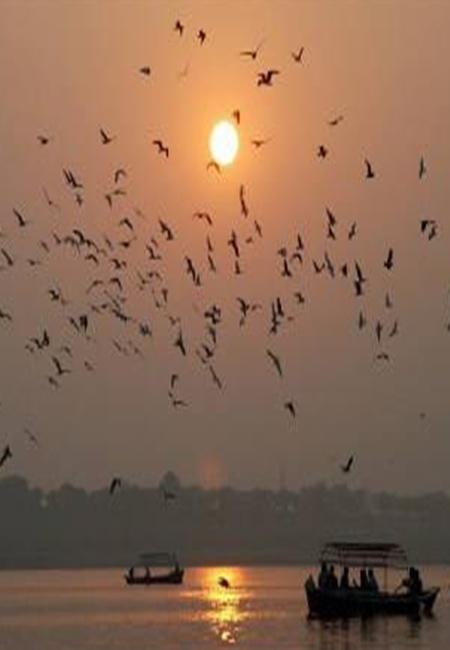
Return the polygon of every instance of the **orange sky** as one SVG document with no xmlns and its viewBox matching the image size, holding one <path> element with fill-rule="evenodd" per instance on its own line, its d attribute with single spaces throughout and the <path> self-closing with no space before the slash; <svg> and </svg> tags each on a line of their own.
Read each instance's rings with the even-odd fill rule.
<svg viewBox="0 0 450 650">
<path fill-rule="evenodd" d="M 154 484 L 169 466 L 187 482 L 231 483 L 240 486 L 277 485 L 281 467 L 291 488 L 317 480 L 340 481 L 339 464 L 352 452 L 358 458 L 349 485 L 407 491 L 450 489 L 447 392 L 450 352 L 448 294 L 448 182 L 450 166 L 450 95 L 448 80 L 450 6 L 445 2 L 323 2 L 36 2 L 6 1 L 0 6 L 0 139 L 2 156 L 0 246 L 14 254 L 16 265 L 0 274 L 0 308 L 13 313 L 13 323 L 0 322 L 0 342 L 4 370 L 0 377 L 1 445 L 9 441 L 16 455 L 4 472 L 19 472 L 44 487 L 68 480 L 86 486 L 105 484 L 113 473 L 143 484 Z M 149 342 L 111 317 L 92 315 L 92 342 L 74 337 L 67 318 L 83 313 L 95 299 L 84 292 L 93 279 L 109 280 L 114 271 L 103 262 L 99 269 L 62 246 L 45 256 L 39 242 L 79 227 L 100 242 L 104 233 L 117 242 L 127 235 L 118 224 L 123 216 L 132 217 L 138 239 L 123 255 L 129 265 L 123 275 L 130 314 L 151 321 L 154 335 Z M 168 313 L 181 316 L 189 353 L 184 359 L 172 345 L 176 332 L 152 302 L 151 290 L 138 291 L 135 272 L 150 270 L 144 243 L 157 236 L 165 253 L 160 269 L 169 292 Z M 209 133 L 215 121 L 241 110 L 241 148 L 236 162 L 220 176 L 206 171 Z M 217 391 L 194 351 L 206 339 L 202 312 L 214 303 L 222 306 L 223 316 L 214 364 L 226 387 Z M 359 260 L 369 279 L 365 298 L 356 301 L 350 280 L 314 274 L 312 260 L 322 258 L 326 249 L 337 266 Z M 73 349 L 72 372 L 55 392 L 46 382 L 59 346 L 70 340 Z M 305 262 L 288 281 L 280 276 L 279 247 L 294 248 L 298 231 L 306 242 Z M 211 212 L 218 275 L 208 274 L 205 247 L 206 225 L 191 218 L 196 209 Z M 376 362 L 375 322 L 381 319 L 387 332 L 397 318 L 400 335 L 380 346 L 392 356 L 388 364 Z M 110 211 L 104 199 L 118 166 L 127 168 L 127 195 Z M 253 234 L 256 243 L 243 246 L 243 276 L 234 276 L 232 253 L 226 243 L 233 228 L 243 240 Z M 280 295 L 290 317 L 277 336 L 269 336 L 270 301 Z M 84 183 L 84 205 L 79 210 L 63 179 L 62 168 L 71 168 Z M 23 346 L 47 326 L 52 338 L 52 351 L 31 356 Z M 127 358 L 114 353 L 112 338 L 141 345 L 145 358 Z M 190 407 L 174 411 L 166 394 L 172 371 L 180 375 L 177 391 Z M 236 296 L 264 304 L 241 329 Z M 419 219 L 436 218 L 440 235 L 430 243 L 419 234 Z M 185 273 L 184 255 L 192 256 L 205 282 L 196 289 Z M 281 71 L 272 88 L 257 88 L 256 72 L 273 67 Z M 337 242 L 326 240 L 326 205 L 338 216 Z M 279 353 L 286 374 L 281 382 L 266 357 L 267 346 Z M 47 290 L 58 283 L 70 302 L 65 309 L 50 302 Z M 158 226 L 160 216 L 175 230 L 175 242 L 162 243 Z M 239 185 L 244 184 L 251 215 L 245 221 L 239 211 Z M 170 160 L 160 158 L 151 143 L 157 137 L 170 144 Z M 263 41 L 257 62 L 243 60 L 238 53 Z M 41 449 L 32 449 L 22 433 L 27 426 L 41 436 Z M 33 223 L 20 230 L 11 210 L 20 209 Z M 395 251 L 395 268 L 388 274 L 382 264 L 391 245 Z M 99 127 L 118 137 L 107 147 L 100 145 Z M 373 163 L 377 178 L 364 180 L 364 157 Z M 292 422 L 282 403 L 294 399 L 298 418 Z M 368 327 L 361 333 L 356 329 L 359 309 L 367 315 Z M 60 206 L 59 213 L 46 206 L 42 186 Z M 272 140 L 256 152 L 249 141 L 256 136 Z M 419 156 L 424 155 L 428 174 L 418 182 Z M 290 54 L 304 45 L 303 64 L 294 64 Z M 182 39 L 172 29 L 177 17 L 186 25 Z M 331 152 L 323 162 L 315 154 L 321 143 Z M 356 220 L 358 235 L 349 243 L 346 231 Z M 301 289 L 307 302 L 299 308 L 292 295 Z M 36 135 L 49 134 L 52 142 L 40 148 Z M 208 34 L 202 47 L 194 37 L 200 27 Z M 263 240 L 254 235 L 254 218 L 263 226 Z M 395 306 L 388 312 L 383 305 L 388 290 Z M 148 80 L 137 72 L 145 64 L 153 70 Z M 335 128 L 327 122 L 341 113 L 345 119 Z M 91 374 L 82 369 L 84 359 L 96 366 Z M 30 268 L 28 257 L 43 260 L 42 266 Z M 133 211 L 137 206 L 146 216 L 141 220 Z"/>
</svg>

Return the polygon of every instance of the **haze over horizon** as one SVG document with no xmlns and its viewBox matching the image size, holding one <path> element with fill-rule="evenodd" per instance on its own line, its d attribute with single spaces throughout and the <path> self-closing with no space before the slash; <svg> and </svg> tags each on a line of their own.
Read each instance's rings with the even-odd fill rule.
<svg viewBox="0 0 450 650">
<path fill-rule="evenodd" d="M 291 489 L 321 481 L 365 489 L 412 493 L 450 491 L 448 381 L 450 366 L 450 226 L 450 89 L 448 83 L 450 3 L 411 0 L 392 3 L 280 2 L 275 13 L 272 1 L 224 2 L 17 2 L 7 0 L 0 6 L 0 142 L 2 154 L 0 244 L 14 259 L 12 268 L 0 257 L 0 309 L 13 317 L 0 320 L 3 371 L 0 378 L 0 449 L 9 443 L 14 455 L 0 470 L 0 477 L 19 474 L 46 489 L 68 482 L 91 489 L 107 485 L 114 475 L 140 485 L 155 485 L 169 468 L 186 484 L 279 487 L 280 471 Z M 206 169 L 211 128 L 238 108 L 240 148 L 235 161 L 220 174 Z M 77 227 L 103 247 L 109 238 L 127 269 L 115 270 L 104 255 L 97 264 L 69 246 L 56 244 L 52 233 L 66 237 Z M 214 305 L 222 309 L 212 364 L 224 387 L 219 389 L 195 351 L 210 345 L 204 313 Z M 107 299 L 102 287 L 85 291 L 98 278 L 116 300 L 125 295 L 124 313 L 135 319 L 131 323 L 89 309 Z M 281 247 L 294 251 L 298 232 L 304 243 L 303 263 L 288 261 L 293 277 L 282 277 Z M 286 312 L 277 334 L 270 334 L 271 304 L 279 296 Z M 71 370 L 54 389 L 46 380 L 55 370 L 52 354 Z M 229 239 L 234 229 L 240 240 L 242 275 L 236 275 Z M 69 168 L 83 184 L 81 208 L 62 171 Z M 51 350 L 26 351 L 26 343 L 48 330 Z M 355 260 L 367 278 L 363 297 L 355 297 L 353 282 Z M 257 87 L 257 73 L 272 67 L 280 70 L 271 87 Z M 336 277 L 314 271 L 313 261 L 323 262 L 325 251 L 335 265 Z M 261 305 L 241 324 L 238 297 Z M 173 346 L 179 330 L 168 317 L 180 317 L 188 355 Z M 68 320 L 89 313 L 88 336 L 76 332 Z M 185 256 L 190 256 L 202 277 L 198 288 L 186 273 Z M 420 231 L 421 219 L 435 220 L 438 234 L 431 240 Z M 163 260 L 150 263 L 146 246 L 155 237 Z M 208 269 L 206 235 L 213 241 L 217 274 Z M 175 409 L 167 392 L 176 372 L 176 397 L 188 405 Z M 163 279 L 141 287 L 138 275 L 155 270 Z M 281 380 L 266 353 L 268 348 L 281 358 L 283 372 Z M 334 241 L 328 237 L 327 207 L 337 219 Z M 128 192 L 108 205 L 104 195 L 120 186 Z M 160 230 L 159 218 L 171 227 L 176 239 L 167 242 Z M 170 158 L 158 155 L 153 139 L 168 143 Z M 256 62 L 238 55 L 262 43 Z M 240 186 L 244 186 L 250 216 L 241 215 Z M 50 301 L 49 289 L 59 289 L 69 304 Z M 192 217 L 199 210 L 211 214 L 213 227 Z M 340 467 L 354 454 L 353 470 L 344 476 Z M 12 210 L 17 209 L 30 223 L 20 228 Z M 375 178 L 366 180 L 365 158 L 374 166 Z M 114 171 L 124 167 L 128 176 L 115 185 Z M 393 269 L 383 267 L 390 248 L 395 252 Z M 123 279 L 123 292 L 108 283 L 114 275 Z M 100 128 L 115 138 L 105 146 L 100 142 Z M 148 322 L 153 336 L 141 336 L 138 325 Z M 173 29 L 177 18 L 186 26 L 181 38 Z M 258 150 L 250 143 L 255 137 L 269 140 Z M 30 444 L 25 428 L 37 435 L 40 445 Z M 362 309 L 368 324 L 360 331 L 357 320 Z M 195 35 L 200 28 L 208 35 L 202 46 Z M 329 150 L 325 160 L 316 155 L 321 144 Z M 118 223 L 126 216 L 132 221 L 133 231 Z M 301 64 L 290 56 L 304 46 Z M 375 328 L 378 321 L 384 326 L 379 345 Z M 70 343 L 73 359 L 58 351 Z M 350 241 L 347 234 L 355 221 L 358 233 Z M 295 420 L 283 405 L 293 400 Z M 148 77 L 138 72 L 143 65 L 152 68 Z M 254 230 L 255 219 L 262 226 L 262 239 Z M 45 147 L 38 143 L 38 135 L 50 137 Z M 298 305 L 294 293 L 300 291 L 306 302 Z M 113 344 L 114 339 L 128 352 L 120 354 Z M 419 180 L 420 157 L 427 171 Z M 396 321 L 399 335 L 388 337 Z M 58 207 L 48 205 L 42 188 Z M 339 272 L 348 263 L 349 279 Z"/>
</svg>

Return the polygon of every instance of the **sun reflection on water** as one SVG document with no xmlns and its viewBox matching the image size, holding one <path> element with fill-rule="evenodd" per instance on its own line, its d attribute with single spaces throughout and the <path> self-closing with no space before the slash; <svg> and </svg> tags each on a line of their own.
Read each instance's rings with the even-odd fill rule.
<svg viewBox="0 0 450 650">
<path fill-rule="evenodd" d="M 206 618 L 214 633 L 222 643 L 233 646 L 237 643 L 242 630 L 242 624 L 249 616 L 245 610 L 248 597 L 247 591 L 242 587 L 243 579 L 242 572 L 237 568 L 216 568 L 206 569 L 205 576 L 204 601 L 207 606 Z M 226 577 L 231 587 L 225 588 L 219 585 L 219 577 Z"/>
</svg>

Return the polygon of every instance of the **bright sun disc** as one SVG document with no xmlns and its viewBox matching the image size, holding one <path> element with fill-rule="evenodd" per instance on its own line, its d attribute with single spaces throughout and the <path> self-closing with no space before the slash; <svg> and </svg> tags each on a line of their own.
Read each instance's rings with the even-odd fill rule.
<svg viewBox="0 0 450 650">
<path fill-rule="evenodd" d="M 239 140 L 237 132 L 233 124 L 227 121 L 222 121 L 215 125 L 211 133 L 209 143 L 211 154 L 215 162 L 216 162 L 221 166 L 229 165 L 234 161 L 239 147 Z"/>
</svg>

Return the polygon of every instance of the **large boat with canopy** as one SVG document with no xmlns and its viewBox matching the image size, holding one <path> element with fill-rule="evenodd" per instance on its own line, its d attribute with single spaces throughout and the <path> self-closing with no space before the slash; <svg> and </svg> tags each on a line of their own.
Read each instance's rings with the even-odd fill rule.
<svg viewBox="0 0 450 650">
<path fill-rule="evenodd" d="M 144 553 L 139 556 L 139 561 L 131 566 L 125 574 L 125 580 L 128 585 L 141 585 L 164 584 L 178 585 L 183 583 L 184 571 L 180 566 L 175 553 L 152 552 L 154 553 Z"/>
<path fill-rule="evenodd" d="M 337 585 L 316 585 L 311 575 L 305 583 L 305 589 L 310 615 L 322 618 L 401 614 L 414 616 L 431 612 L 439 591 L 439 587 L 423 589 L 418 570 L 409 566 L 406 551 L 398 544 L 388 543 L 330 542 L 323 547 L 319 560 L 324 571 L 331 567 L 340 567 L 348 572 L 351 568 L 358 569 L 364 574 L 368 570 L 383 570 L 383 588 L 371 588 L 356 584 Z M 402 580 L 396 589 L 388 590 L 388 570 L 406 571 L 409 567 L 409 576 Z"/>
</svg>

